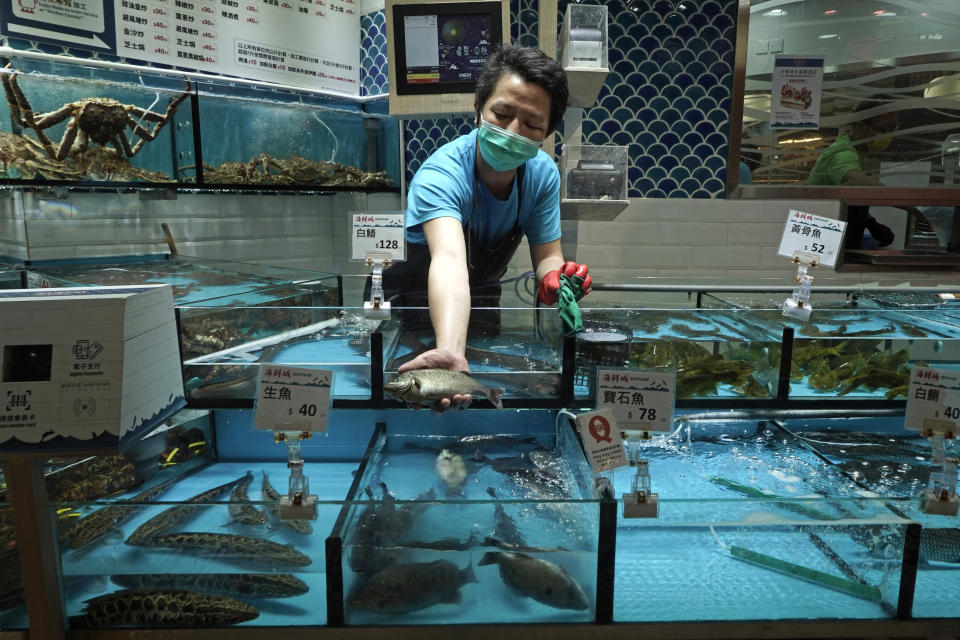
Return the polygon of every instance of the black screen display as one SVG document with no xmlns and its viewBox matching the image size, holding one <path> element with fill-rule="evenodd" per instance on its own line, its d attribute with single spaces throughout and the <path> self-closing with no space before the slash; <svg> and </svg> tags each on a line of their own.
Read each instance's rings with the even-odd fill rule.
<svg viewBox="0 0 960 640">
<path fill-rule="evenodd" d="M 479 74 L 488 56 L 501 43 L 501 2 L 467 2 L 455 3 L 404 5 L 394 5 L 394 59 L 397 66 L 395 75 L 397 95 L 410 95 L 436 93 L 472 93 Z"/>
<path fill-rule="evenodd" d="M 24 382 L 47 381 L 51 380 L 52 360 L 52 345 L 4 345 L 3 354 L 2 382 Z"/>
</svg>

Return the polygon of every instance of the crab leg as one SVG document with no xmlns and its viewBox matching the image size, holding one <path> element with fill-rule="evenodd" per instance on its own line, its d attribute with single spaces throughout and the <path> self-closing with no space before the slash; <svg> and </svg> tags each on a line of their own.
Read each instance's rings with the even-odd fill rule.
<svg viewBox="0 0 960 640">
<path fill-rule="evenodd" d="M 66 158 L 78 134 L 78 125 L 76 120 L 71 120 L 65 130 L 59 146 L 54 156 L 57 160 L 61 161 Z M 49 140 L 45 140 L 45 147 L 49 144 Z M 39 131 L 36 132 L 41 135 Z"/>
<path fill-rule="evenodd" d="M 132 148 L 133 154 L 136 154 L 145 142 L 154 140 L 163 126 L 170 120 L 181 103 L 188 97 L 192 86 L 189 81 L 185 91 L 171 100 L 166 110 L 165 114 L 161 115 L 156 113 L 133 105 L 129 110 L 128 115 L 131 113 L 142 119 L 157 122 L 156 126 L 151 131 L 142 126 L 140 123 L 131 118 L 129 123 L 134 133 L 142 139 Z"/>
</svg>

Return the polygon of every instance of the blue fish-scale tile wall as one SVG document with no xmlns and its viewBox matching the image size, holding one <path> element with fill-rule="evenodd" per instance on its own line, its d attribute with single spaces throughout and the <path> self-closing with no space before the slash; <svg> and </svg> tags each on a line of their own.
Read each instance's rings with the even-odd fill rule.
<svg viewBox="0 0 960 640">
<path fill-rule="evenodd" d="M 582 129 L 585 144 L 616 145 L 629 147 L 628 197 L 663 198 L 723 198 L 731 101 L 737 0 L 611 0 L 607 2 L 577 0 L 579 4 L 607 4 L 609 16 L 608 32 L 610 72 L 594 106 L 584 110 Z M 473 128 L 472 118 L 451 118 L 408 122 L 405 152 L 407 181 L 434 149 Z M 538 0 L 511 0 L 512 40 L 528 46 L 537 46 Z M 383 23 L 383 12 L 369 16 L 370 24 Z M 568 0 L 558 3 L 561 26 Z M 374 67 L 363 64 L 367 72 Z"/>
<path fill-rule="evenodd" d="M 605 3 L 609 14 L 608 32 L 610 72 L 594 106 L 584 111 L 583 134 L 586 144 L 629 146 L 629 197 L 677 197 L 711 198 L 722 197 L 731 99 L 736 0 L 615 0 Z M 561 1 L 558 9 L 562 18 L 570 1 Z"/>
<path fill-rule="evenodd" d="M 388 77 L 385 12 L 381 10 L 361 16 L 361 59 L 359 80 L 361 95 L 367 96 L 387 93 L 389 84 Z"/>
</svg>

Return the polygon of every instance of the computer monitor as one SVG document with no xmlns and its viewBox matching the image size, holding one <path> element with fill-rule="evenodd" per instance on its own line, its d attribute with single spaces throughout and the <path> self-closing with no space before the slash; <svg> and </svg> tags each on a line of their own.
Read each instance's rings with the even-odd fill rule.
<svg viewBox="0 0 960 640">
<path fill-rule="evenodd" d="M 503 0 L 485 0 L 470 2 L 458 2 L 447 0 L 388 0 L 385 5 L 387 12 L 391 115 L 471 112 L 476 81 L 488 57 L 508 36 L 509 9 Z"/>
<path fill-rule="evenodd" d="M 397 88 L 397 95 L 407 95 L 450 93 L 473 93 L 475 84 L 488 56 L 501 42 L 501 2 L 484 2 L 398 5 L 394 7 L 393 25 Z"/>
</svg>

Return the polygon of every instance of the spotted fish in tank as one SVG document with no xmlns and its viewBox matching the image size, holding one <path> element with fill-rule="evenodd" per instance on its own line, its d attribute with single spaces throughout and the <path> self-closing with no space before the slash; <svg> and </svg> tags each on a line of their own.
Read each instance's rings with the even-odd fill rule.
<svg viewBox="0 0 960 640">
<path fill-rule="evenodd" d="M 259 616 L 258 610 L 247 604 L 226 596 L 171 589 L 128 589 L 100 596 L 87 601 L 84 613 L 70 618 L 70 627 L 157 626 L 181 626 L 186 627 L 230 625 L 252 620 Z"/>
<path fill-rule="evenodd" d="M 308 566 L 313 560 L 290 545 L 280 544 L 263 538 L 221 533 L 197 532 L 178 532 L 157 535 L 151 539 L 150 546 L 168 548 L 197 553 L 204 556 L 250 565 L 271 567 L 276 566 Z"/>
<path fill-rule="evenodd" d="M 126 541 L 126 544 L 138 546 L 149 546 L 153 537 L 187 521 L 209 505 L 203 503 L 213 500 L 231 490 L 248 476 L 247 475 L 191 497 L 185 502 L 198 504 L 189 504 L 177 505 L 169 508 L 140 525 Z"/>
<path fill-rule="evenodd" d="M 143 504 L 166 491 L 178 478 L 173 477 L 130 498 L 131 505 L 116 505 L 103 507 L 78 520 L 65 532 L 66 544 L 71 548 L 78 549 L 86 546 L 115 530 L 122 524 L 144 509 L 147 505 Z"/>
<path fill-rule="evenodd" d="M 187 573 L 181 574 L 162 573 L 158 574 L 119 574 L 109 577 L 118 586 L 130 589 L 164 589 L 191 590 L 240 597 L 265 598 L 281 598 L 298 596 L 307 593 L 309 589 L 306 583 L 289 573 Z"/>
<path fill-rule="evenodd" d="M 238 523 L 250 526 L 256 526 L 261 525 L 267 522 L 267 517 L 264 513 L 253 506 L 250 501 L 247 490 L 253 478 L 252 472 L 248 471 L 244 477 L 234 488 L 231 493 L 228 511 L 232 522 Z"/>
<path fill-rule="evenodd" d="M 470 563 L 463 570 L 452 562 L 445 560 L 437 560 L 429 563 L 408 563 L 391 566 L 372 575 L 349 599 L 349 604 L 357 608 L 385 614 L 406 614 L 438 604 L 456 604 L 462 601 L 461 586 L 477 581 Z"/>
<path fill-rule="evenodd" d="M 504 584 L 517 594 L 528 597 L 551 607 L 562 609 L 584 610 L 590 608 L 590 602 L 580 585 L 563 567 L 543 559 L 516 552 L 496 551 L 484 553 L 477 566 L 497 564 Z"/>
<path fill-rule="evenodd" d="M 274 503 L 275 506 L 271 509 L 271 513 L 279 518 L 279 512 L 278 507 L 281 496 L 271 484 L 265 471 L 263 475 L 261 490 L 264 500 Z M 301 519 L 281 519 L 280 523 L 303 535 L 307 535 L 313 532 L 312 526 L 309 520 Z"/>
</svg>

